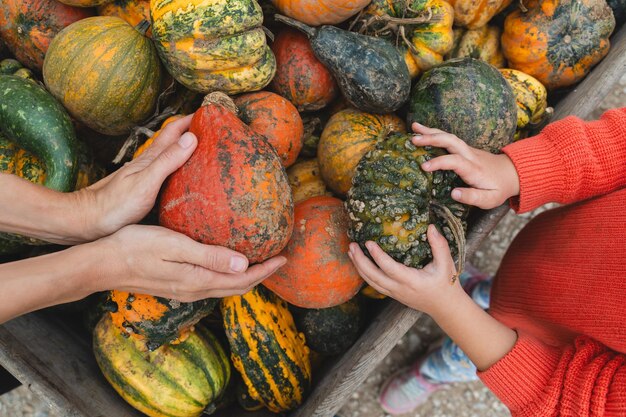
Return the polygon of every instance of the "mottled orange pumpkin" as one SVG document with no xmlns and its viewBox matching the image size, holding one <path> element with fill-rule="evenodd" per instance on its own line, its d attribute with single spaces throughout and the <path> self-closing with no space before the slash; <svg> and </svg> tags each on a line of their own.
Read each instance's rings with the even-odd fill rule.
<svg viewBox="0 0 626 417">
<path fill-rule="evenodd" d="M 338 87 L 332 73 L 318 60 L 313 51 L 309 39 L 302 33 L 292 29 L 286 29 L 278 33 L 271 47 L 276 57 L 277 67 L 276 74 L 269 87 L 277 93 L 291 101 L 300 111 L 308 111 L 319 110 L 333 101 L 338 92 Z"/>
<path fill-rule="evenodd" d="M 150 0 L 114 0 L 113 2 L 102 5 L 97 8 L 98 14 L 104 16 L 113 16 L 121 18 L 127 22 L 132 26 L 136 26 L 143 20 L 150 21 Z M 151 29 L 147 29 L 146 36 L 151 37 Z"/>
<path fill-rule="evenodd" d="M 317 151 L 320 169 L 324 181 L 331 190 L 340 195 L 345 195 L 351 187 L 351 182 L 358 163 L 363 155 L 375 146 L 377 142 L 386 138 L 390 132 L 405 132 L 405 124 L 399 117 L 393 114 L 373 114 L 354 109 L 347 109 L 334 114 L 327 123 L 322 133 Z"/>
<path fill-rule="evenodd" d="M 281 254 L 287 258 L 287 263 L 273 275 L 262 283 L 287 302 L 303 308 L 327 308 L 341 304 L 351 299 L 359 290 L 363 282 L 354 266 L 347 255 L 350 243 L 347 234 L 348 218 L 342 201 L 334 197 L 317 196 L 296 204 L 293 236 Z"/>
<path fill-rule="evenodd" d="M 274 93 L 263 91 L 238 96 L 234 101 L 239 110 L 238 115 L 241 120 L 257 133 L 263 135 L 274 148 L 279 156 L 284 167 L 289 167 L 294 163 L 302 147 L 304 130 L 303 122 L 298 111 L 293 104 L 286 99 Z"/>
<path fill-rule="evenodd" d="M 486 25 L 491 19 L 491 18 L 510 5 L 512 0 L 447 0 L 454 8 L 454 22 L 456 26 L 466 27 L 470 29 L 475 29 Z"/>
<path fill-rule="evenodd" d="M 293 202 L 286 174 L 278 156 L 266 140 L 235 116 L 236 107 L 230 98 L 223 93 L 215 92 L 206 97 L 202 106 L 193 116 L 189 131 L 195 134 L 198 139 L 198 146 L 188 161 L 168 178 L 163 189 L 159 205 L 159 221 L 161 225 L 185 234 L 200 242 L 228 247 L 246 255 L 251 263 L 261 262 L 279 253 L 285 246 L 290 238 L 293 226 Z"/>
<path fill-rule="evenodd" d="M 92 9 L 85 9 L 68 6 L 55 0 L 1 0 L 0 5 L 0 36 L 13 54 L 21 63 L 30 68 L 41 71 L 45 55 L 51 41 L 62 29 L 79 20 L 92 16 L 94 13 Z"/>
<path fill-rule="evenodd" d="M 272 2 L 281 13 L 294 19 L 312 26 L 317 26 L 327 24 L 332 25 L 340 23 L 355 15 L 366 6 L 371 0 L 272 0 Z"/>
<path fill-rule="evenodd" d="M 612 12 L 605 0 L 531 0 L 526 2 L 527 12 L 515 11 L 506 17 L 502 39 L 502 48 L 510 68 L 519 70 L 536 78 L 549 90 L 569 86 L 579 81 L 607 54 L 610 47 L 609 37 L 615 26 L 615 20 Z"/>
</svg>

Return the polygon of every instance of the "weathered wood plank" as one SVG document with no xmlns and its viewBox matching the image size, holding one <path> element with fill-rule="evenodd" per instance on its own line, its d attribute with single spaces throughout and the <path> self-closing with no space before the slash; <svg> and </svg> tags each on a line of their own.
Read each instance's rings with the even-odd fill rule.
<svg viewBox="0 0 626 417">
<path fill-rule="evenodd" d="M 143 415 L 126 404 L 109 385 L 99 371 L 88 342 L 60 324 L 36 313 L 20 317 L 0 326 L 0 365 L 44 399 L 64 417 L 139 417 Z"/>
<path fill-rule="evenodd" d="M 332 417 L 341 407 L 348 398 L 392 349 L 400 338 L 413 326 L 421 314 L 393 301 L 366 331 L 357 342 L 328 372 L 321 380 L 305 404 L 290 417 Z M 608 55 L 577 88 L 570 92 L 566 98 L 559 103 L 555 109 L 553 120 L 558 120 L 569 115 L 575 115 L 581 118 L 587 118 L 607 94 L 616 82 L 626 71 L 626 25 L 612 38 L 613 46 Z M 467 252 L 469 257 L 479 246 L 489 233 L 507 212 L 506 205 L 487 212 L 468 234 Z"/>
</svg>

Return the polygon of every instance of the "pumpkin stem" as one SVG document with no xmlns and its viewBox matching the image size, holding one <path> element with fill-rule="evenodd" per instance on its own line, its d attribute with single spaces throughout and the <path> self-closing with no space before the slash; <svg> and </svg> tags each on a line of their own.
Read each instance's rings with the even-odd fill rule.
<svg viewBox="0 0 626 417">
<path fill-rule="evenodd" d="M 137 30 L 141 35 L 145 36 L 148 29 L 150 28 L 151 24 L 148 20 L 144 19 L 142 19 L 142 21 L 135 26 L 135 30 Z"/>
<path fill-rule="evenodd" d="M 275 20 L 284 23 L 297 29 L 303 32 L 310 38 L 316 35 L 317 31 L 316 29 L 296 20 L 279 14 L 275 14 Z"/>
<path fill-rule="evenodd" d="M 457 272 L 453 280 L 452 284 L 463 271 L 465 263 L 465 256 L 466 258 L 465 248 L 466 242 L 465 235 L 462 224 L 458 217 L 453 215 L 449 208 L 434 201 L 431 201 L 431 207 L 437 216 L 446 221 L 454 237 L 457 247 Z"/>
<path fill-rule="evenodd" d="M 275 36 L 267 27 L 263 26 L 261 26 L 262 29 L 268 38 L 273 42 L 275 38 Z"/>
<path fill-rule="evenodd" d="M 523 0 L 519 0 L 519 6 L 520 10 L 524 13 L 528 12 L 528 11 L 527 7 L 524 4 Z"/>
<path fill-rule="evenodd" d="M 219 105 L 225 108 L 236 115 L 238 114 L 238 109 L 233 100 L 226 94 L 222 92 L 217 91 L 206 95 L 202 103 L 202 106 L 205 106 L 213 104 Z"/>
</svg>

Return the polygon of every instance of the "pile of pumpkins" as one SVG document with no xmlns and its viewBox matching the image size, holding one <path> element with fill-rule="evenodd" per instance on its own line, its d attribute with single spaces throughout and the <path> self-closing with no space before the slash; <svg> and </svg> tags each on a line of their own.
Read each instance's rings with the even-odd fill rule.
<svg viewBox="0 0 626 417">
<path fill-rule="evenodd" d="M 450 190 L 461 182 L 453 172 L 424 173 L 419 164 L 446 151 L 412 146 L 409 131 L 412 121 L 454 133 L 473 146 L 496 153 L 504 146 L 535 132 L 549 121 L 548 94 L 576 85 L 608 52 L 610 35 L 626 18 L 626 0 L 530 0 L 518 3 L 511 0 L 274 0 L 260 4 L 255 0 L 4 0 L 0 5 L 0 68 L 0 170 L 66 193 L 87 185 L 104 176 L 80 138 L 97 135 L 100 142 L 148 131 L 145 143 L 135 150 L 135 158 L 149 146 L 165 126 L 185 114 L 194 113 L 190 129 L 200 141 L 190 160 L 166 180 L 156 208 L 158 223 L 207 244 L 222 245 L 244 253 L 253 264 L 280 254 L 289 262 L 259 286 L 245 294 L 186 303 L 143 294 L 112 291 L 96 307 L 98 320 L 93 329 L 94 355 L 105 377 L 127 402 L 149 416 L 198 416 L 229 405 L 235 398 L 246 411 L 264 407 L 276 414 L 292 410 L 303 402 L 311 388 L 312 361 L 346 351 L 357 338 L 363 321 L 362 296 L 384 298 L 365 285 L 347 256 L 349 242 L 375 241 L 397 261 L 419 268 L 432 258 L 424 234 L 429 223 L 435 223 L 450 242 L 454 254 L 462 260 L 468 208 L 450 199 Z M 0 234 L 0 256 L 43 243 L 17 235 Z"/>
</svg>

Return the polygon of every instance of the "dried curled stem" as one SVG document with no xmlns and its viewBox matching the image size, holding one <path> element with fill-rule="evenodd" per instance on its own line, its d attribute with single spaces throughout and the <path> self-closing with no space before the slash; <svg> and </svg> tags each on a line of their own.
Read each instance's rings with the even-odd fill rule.
<svg viewBox="0 0 626 417">
<path fill-rule="evenodd" d="M 457 272 L 452 278 L 452 285 L 463 271 L 466 257 L 466 249 L 465 251 L 466 244 L 465 233 L 461 221 L 451 212 L 449 208 L 434 201 L 431 203 L 431 207 L 437 216 L 445 220 L 449 227 L 454 237 L 457 247 Z"/>
<path fill-rule="evenodd" d="M 235 114 L 238 114 L 238 109 L 233 100 L 226 94 L 222 92 L 216 91 L 206 95 L 202 103 L 202 106 L 206 106 L 212 104 L 216 104 L 224 107 L 228 110 Z"/>
</svg>

